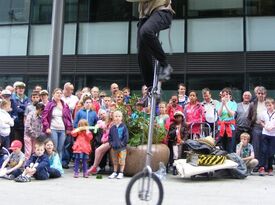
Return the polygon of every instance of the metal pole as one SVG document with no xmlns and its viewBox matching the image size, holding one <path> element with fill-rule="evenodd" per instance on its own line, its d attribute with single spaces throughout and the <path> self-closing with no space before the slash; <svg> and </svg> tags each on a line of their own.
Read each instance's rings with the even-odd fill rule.
<svg viewBox="0 0 275 205">
<path fill-rule="evenodd" d="M 64 23 L 64 0 L 53 0 L 52 21 L 52 30 L 51 45 L 49 59 L 48 83 L 48 90 L 50 94 L 52 93 L 53 89 L 59 87 L 60 85 L 60 80 L 61 66 L 63 50 L 63 45 Z"/>
</svg>

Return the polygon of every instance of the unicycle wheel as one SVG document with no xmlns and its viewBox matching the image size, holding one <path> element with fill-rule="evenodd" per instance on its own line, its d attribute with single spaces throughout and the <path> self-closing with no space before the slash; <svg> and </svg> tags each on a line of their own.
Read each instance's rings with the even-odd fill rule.
<svg viewBox="0 0 275 205">
<path fill-rule="evenodd" d="M 126 192 L 126 204 L 129 205 L 144 204 L 161 205 L 163 200 L 164 193 L 162 184 L 159 178 L 153 173 L 151 174 L 152 178 L 149 178 L 149 173 L 139 172 L 132 178 L 127 187 Z M 150 190 L 148 190 L 148 183 L 150 179 Z"/>
</svg>

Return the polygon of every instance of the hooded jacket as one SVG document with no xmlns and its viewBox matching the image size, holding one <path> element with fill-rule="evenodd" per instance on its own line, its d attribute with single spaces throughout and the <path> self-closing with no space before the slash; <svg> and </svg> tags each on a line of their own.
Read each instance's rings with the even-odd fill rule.
<svg viewBox="0 0 275 205">
<path fill-rule="evenodd" d="M 55 101 L 56 100 L 51 100 L 53 101 L 48 102 L 43 112 L 42 111 L 42 116 L 43 132 L 47 132 L 45 131 L 50 128 L 52 115 L 53 110 L 57 105 Z M 73 128 L 72 124 L 72 120 L 70 110 L 68 106 L 61 99 L 61 101 L 63 108 L 62 113 L 63 111 L 63 121 L 65 126 L 65 130 L 67 131 L 71 131 Z"/>
<path fill-rule="evenodd" d="M 111 146 L 114 150 L 121 150 L 126 149 L 127 143 L 128 143 L 129 135 L 127 126 L 125 124 L 121 123 L 117 128 L 117 125 L 113 125 L 110 129 L 109 136 L 109 142 Z"/>
</svg>

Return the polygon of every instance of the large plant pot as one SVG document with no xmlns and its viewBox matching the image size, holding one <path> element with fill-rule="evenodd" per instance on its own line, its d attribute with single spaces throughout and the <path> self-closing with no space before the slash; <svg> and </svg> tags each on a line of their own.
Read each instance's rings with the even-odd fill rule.
<svg viewBox="0 0 275 205">
<path fill-rule="evenodd" d="M 127 151 L 126 164 L 124 173 L 128 176 L 132 176 L 139 172 L 144 168 L 146 160 L 146 153 L 147 145 L 139 145 L 141 146 L 133 147 L 127 147 Z M 162 144 L 153 144 L 152 147 L 152 155 L 153 153 L 151 166 L 153 171 L 157 171 L 159 168 L 159 162 L 163 162 L 166 166 L 167 165 L 169 158 L 169 153 L 170 155 L 169 149 L 166 145 Z"/>
</svg>

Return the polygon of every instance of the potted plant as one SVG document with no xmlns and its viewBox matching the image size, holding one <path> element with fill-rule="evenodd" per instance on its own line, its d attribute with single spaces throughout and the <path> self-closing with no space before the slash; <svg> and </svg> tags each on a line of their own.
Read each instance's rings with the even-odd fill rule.
<svg viewBox="0 0 275 205">
<path fill-rule="evenodd" d="M 123 106 L 123 107 L 118 108 L 123 112 L 124 116 L 124 120 L 128 128 L 129 132 L 129 140 L 127 149 L 127 153 L 125 171 L 125 175 L 132 176 L 142 170 L 145 165 L 146 158 L 147 144 L 149 128 L 149 117 L 146 113 L 142 112 L 138 112 L 135 107 L 138 100 L 137 96 L 133 96 L 127 108 Z M 162 143 L 166 136 L 167 132 L 164 127 L 160 127 L 159 125 L 155 124 L 154 126 L 152 146 L 152 161 L 151 166 L 154 171 L 158 170 L 159 166 L 159 162 L 163 162 L 166 165 L 169 159 L 169 150 L 167 146 Z M 134 117 L 129 116 L 128 111 L 130 109 L 135 113 Z"/>
</svg>

